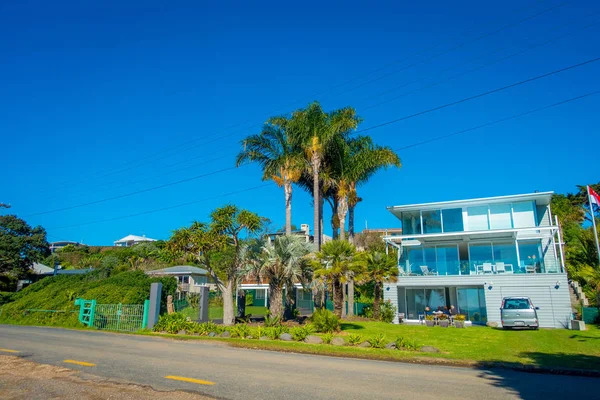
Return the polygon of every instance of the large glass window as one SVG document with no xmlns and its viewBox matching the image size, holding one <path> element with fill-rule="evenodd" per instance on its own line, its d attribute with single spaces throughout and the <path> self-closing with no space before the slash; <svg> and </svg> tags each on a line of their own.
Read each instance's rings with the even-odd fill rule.
<svg viewBox="0 0 600 400">
<path fill-rule="evenodd" d="M 487 311 L 485 303 L 485 294 L 483 288 L 458 288 L 457 291 L 459 313 L 464 314 L 468 320 L 473 322 L 475 324 L 485 324 L 487 321 Z"/>
<path fill-rule="evenodd" d="M 458 249 L 456 245 L 451 246 L 436 246 L 437 264 L 436 264 L 438 275 L 459 275 L 459 258 Z"/>
<path fill-rule="evenodd" d="M 471 267 L 471 271 L 482 272 L 482 267 L 484 263 L 493 263 L 493 255 L 491 243 L 474 243 L 469 245 L 470 259 Z"/>
<path fill-rule="evenodd" d="M 408 319 L 418 319 L 418 315 L 425 312 L 426 305 L 424 291 L 423 289 L 406 289 L 407 309 Z"/>
<path fill-rule="evenodd" d="M 432 211 L 423 211 L 422 213 L 423 229 L 423 233 L 438 233 L 442 232 L 441 214 L 440 210 L 434 210 Z"/>
<path fill-rule="evenodd" d="M 448 209 L 442 210 L 443 226 L 443 232 L 459 232 L 464 231 L 462 212 L 462 209 L 458 208 L 454 209 Z"/>
<path fill-rule="evenodd" d="M 522 273 L 540 273 L 544 272 L 544 266 L 543 259 L 541 256 L 541 247 L 539 241 L 518 241 L 518 245 L 520 262 L 519 266 Z"/>
<path fill-rule="evenodd" d="M 417 234 L 421 234 L 421 228 L 420 211 L 413 211 L 409 212 L 402 212 L 402 229 L 403 235 Z"/>
<path fill-rule="evenodd" d="M 420 247 L 416 248 L 412 248 L 408 249 L 408 267 L 407 265 L 408 272 L 415 274 L 422 274 L 420 266 L 424 265 L 423 260 L 423 249 Z"/>
<path fill-rule="evenodd" d="M 431 312 L 439 309 L 443 310 L 444 306 L 446 306 L 445 290 L 442 287 L 437 289 L 425 289 L 425 298 L 426 303 L 430 308 Z"/>
<path fill-rule="evenodd" d="M 517 260 L 517 256 L 516 247 L 514 242 L 493 242 L 493 253 L 494 263 L 502 262 L 505 263 L 505 272 L 515 272 L 518 264 Z"/>
<path fill-rule="evenodd" d="M 513 219 L 514 227 L 517 228 L 536 227 L 533 203 L 534 202 L 528 201 L 526 202 L 520 202 L 512 204 L 513 212 Z"/>
<path fill-rule="evenodd" d="M 487 230 L 489 229 L 488 216 L 488 206 L 478 206 L 476 207 L 470 207 L 467 209 L 468 231 L 476 231 Z"/>
<path fill-rule="evenodd" d="M 491 204 L 490 207 L 490 229 L 508 229 L 512 228 L 511 213 L 511 204 Z"/>
</svg>

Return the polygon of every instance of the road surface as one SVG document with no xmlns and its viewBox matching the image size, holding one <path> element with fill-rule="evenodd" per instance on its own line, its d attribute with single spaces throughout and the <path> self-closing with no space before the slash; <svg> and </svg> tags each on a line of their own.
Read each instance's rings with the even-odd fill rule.
<svg viewBox="0 0 600 400">
<path fill-rule="evenodd" d="M 114 383 L 130 383 L 147 386 L 159 391 L 173 391 L 178 390 L 224 399 L 459 399 L 504 399 L 513 398 L 538 399 L 588 398 L 596 393 L 600 379 L 527 373 L 507 370 L 482 370 L 329 357 L 232 348 L 221 342 L 193 341 L 180 341 L 157 337 L 118 334 L 94 331 L 79 331 L 53 328 L 0 325 L 0 354 L 22 357 L 29 361 L 69 368 L 80 371 L 81 376 L 92 375 Z"/>
</svg>

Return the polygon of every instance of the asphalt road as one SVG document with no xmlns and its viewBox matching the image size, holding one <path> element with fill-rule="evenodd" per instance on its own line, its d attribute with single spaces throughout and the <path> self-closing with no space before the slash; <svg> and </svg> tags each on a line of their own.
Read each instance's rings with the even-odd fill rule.
<svg viewBox="0 0 600 400">
<path fill-rule="evenodd" d="M 81 371 L 81 375 L 91 374 L 111 381 L 149 385 L 158 390 L 183 390 L 226 399 L 438 399 L 502 399 L 513 398 L 538 399 L 588 398 L 596 393 L 600 379 L 527 373 L 507 370 L 482 370 L 327 357 L 232 348 L 223 343 L 199 341 L 180 341 L 157 337 L 127 335 L 90 331 L 78 331 L 52 328 L 0 325 L 0 353 L 20 356 L 34 362 L 61 366 Z M 197 380 L 192 382 L 172 378 Z"/>
</svg>

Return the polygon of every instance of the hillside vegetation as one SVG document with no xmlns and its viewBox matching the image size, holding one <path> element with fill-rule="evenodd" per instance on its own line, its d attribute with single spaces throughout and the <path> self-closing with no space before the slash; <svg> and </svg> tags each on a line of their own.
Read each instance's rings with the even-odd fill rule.
<svg viewBox="0 0 600 400">
<path fill-rule="evenodd" d="M 151 278 L 140 271 L 133 271 L 114 273 L 106 269 L 100 269 L 85 275 L 72 276 L 62 275 L 46 278 L 16 293 L 1 293 L 0 298 L 0 322 L 24 324 L 45 325 L 78 326 L 77 313 L 72 311 L 79 311 L 74 305 L 75 298 L 94 299 L 100 304 L 142 304 L 149 296 L 151 282 L 163 282 L 163 293 L 173 293 L 176 288 L 176 281 L 171 278 Z M 52 310 L 60 312 L 27 311 L 29 310 Z"/>
</svg>

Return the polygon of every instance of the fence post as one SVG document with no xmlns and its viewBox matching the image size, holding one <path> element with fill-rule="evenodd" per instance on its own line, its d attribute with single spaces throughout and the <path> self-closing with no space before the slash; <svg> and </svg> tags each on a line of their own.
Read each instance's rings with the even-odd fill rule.
<svg viewBox="0 0 600 400">
<path fill-rule="evenodd" d="M 89 322 L 88 326 L 91 327 L 93 326 L 95 317 L 96 300 L 94 299 L 95 300 L 91 300 L 90 310 L 89 317 Z"/>
<path fill-rule="evenodd" d="M 203 323 L 208 322 L 209 318 L 209 287 L 205 286 L 200 287 L 198 306 L 199 304 L 199 309 L 198 322 Z"/>
<path fill-rule="evenodd" d="M 147 327 L 148 321 L 148 316 L 150 304 L 150 300 L 148 299 L 147 298 L 144 302 L 143 315 L 142 325 L 142 329 L 144 329 Z"/>
<path fill-rule="evenodd" d="M 157 322 L 160 312 L 160 307 L 162 287 L 162 283 L 158 282 L 151 284 L 148 316 L 147 327 L 148 329 L 152 329 Z"/>
</svg>

